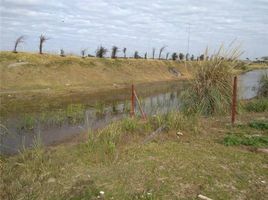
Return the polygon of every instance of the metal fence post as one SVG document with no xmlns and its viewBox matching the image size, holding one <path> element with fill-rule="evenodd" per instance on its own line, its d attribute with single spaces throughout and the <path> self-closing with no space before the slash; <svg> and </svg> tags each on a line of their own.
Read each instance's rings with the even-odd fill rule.
<svg viewBox="0 0 268 200">
<path fill-rule="evenodd" d="M 231 120 L 233 126 L 234 125 L 236 116 L 236 112 L 237 100 L 237 76 L 234 77 L 233 85 L 233 89 L 232 104 L 232 116 Z"/>
</svg>

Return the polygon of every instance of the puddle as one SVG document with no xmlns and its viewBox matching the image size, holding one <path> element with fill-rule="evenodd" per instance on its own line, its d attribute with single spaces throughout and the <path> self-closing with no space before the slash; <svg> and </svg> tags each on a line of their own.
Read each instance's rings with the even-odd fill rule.
<svg viewBox="0 0 268 200">
<path fill-rule="evenodd" d="M 257 94 L 259 86 L 259 82 L 264 73 L 268 74 L 268 69 L 260 69 L 258 70 L 254 70 L 243 74 L 239 76 L 238 81 L 238 85 L 239 91 L 238 89 L 239 98 L 242 99 L 249 99 L 253 98 L 258 95 Z"/>
<path fill-rule="evenodd" d="M 51 145 L 62 142 L 92 130 L 99 128 L 124 117 L 129 116 L 130 108 L 130 90 L 123 90 L 119 92 L 93 98 L 85 95 L 80 98 L 77 96 L 69 101 L 59 100 L 52 102 L 35 102 L 33 106 L 26 104 L 19 109 L 9 111 L 7 115 L 1 119 L 0 136 L 1 141 L 0 150 L 2 154 L 13 154 L 24 148 L 29 148 L 33 146 L 38 137 L 44 145 Z M 173 110 L 179 110 L 180 104 L 180 93 L 183 88 L 187 87 L 187 82 L 175 82 L 152 93 L 153 87 L 149 85 L 136 88 L 143 108 L 147 116 L 158 114 L 162 114 L 167 113 Z M 255 97 L 257 93 L 258 84 L 263 73 L 268 73 L 267 69 L 263 70 L 255 70 L 246 73 L 238 77 L 239 99 L 249 99 Z M 135 111 L 139 111 L 138 106 Z M 49 104 L 53 104 L 50 108 Z"/>
<path fill-rule="evenodd" d="M 39 112 L 26 112 L 12 113 L 3 119 L 1 119 L 1 124 L 5 125 L 1 129 L 1 144 L 0 149 L 2 154 L 13 154 L 24 148 L 28 148 L 34 146 L 37 139 L 40 139 L 44 145 L 50 145 L 62 142 L 86 132 L 102 127 L 112 122 L 130 115 L 130 101 L 115 100 L 106 102 L 101 99 L 99 102 L 94 104 L 83 101 L 83 103 L 71 103 L 62 108 L 53 108 L 52 110 L 44 111 L 45 109 L 40 108 Z M 140 95 L 141 104 L 145 112 L 148 116 L 158 114 L 162 114 L 170 112 L 172 110 L 179 110 L 180 102 L 179 98 L 182 84 L 177 84 L 177 86 L 173 86 L 168 88 L 169 91 L 146 96 L 146 94 Z M 136 106 L 137 115 L 140 115 L 138 105 Z M 124 96 L 130 97 L 129 92 Z"/>
</svg>

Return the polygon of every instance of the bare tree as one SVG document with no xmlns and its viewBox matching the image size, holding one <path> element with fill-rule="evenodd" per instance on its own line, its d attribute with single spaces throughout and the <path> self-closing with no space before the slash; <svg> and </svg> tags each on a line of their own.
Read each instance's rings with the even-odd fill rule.
<svg viewBox="0 0 268 200">
<path fill-rule="evenodd" d="M 160 48 L 159 55 L 159 61 L 161 59 L 161 55 L 164 50 L 166 47 L 167 46 L 164 46 Z"/>
<path fill-rule="evenodd" d="M 83 49 L 82 48 L 81 53 L 82 58 L 85 58 L 86 52 L 87 49 Z"/>
<path fill-rule="evenodd" d="M 60 55 L 61 57 L 65 57 L 65 53 L 63 49 L 60 50 Z"/>
<path fill-rule="evenodd" d="M 24 42 L 24 36 L 21 36 L 17 38 L 15 42 L 13 53 L 17 53 L 17 48 L 19 44 Z"/>
<path fill-rule="evenodd" d="M 125 48 L 123 48 L 124 58 L 126 58 L 126 52 L 127 48 L 123 47 Z"/>
<path fill-rule="evenodd" d="M 201 54 L 199 58 L 199 60 L 203 61 L 205 57 L 204 54 Z"/>
<path fill-rule="evenodd" d="M 99 49 L 96 50 L 96 57 L 103 58 L 108 51 L 107 49 L 101 46 L 97 48 Z"/>
<path fill-rule="evenodd" d="M 39 53 L 42 54 L 43 52 L 42 53 L 43 47 L 43 45 L 45 42 L 46 41 L 50 38 L 48 38 L 42 34 L 41 34 L 39 42 Z"/>
<path fill-rule="evenodd" d="M 154 48 L 153 47 L 152 55 L 152 59 L 154 59 L 155 55 L 155 53 L 156 49 Z"/>
<path fill-rule="evenodd" d="M 188 52 L 185 57 L 187 62 L 188 61 L 189 61 L 190 54 Z"/>
<path fill-rule="evenodd" d="M 116 55 L 119 50 L 120 49 L 116 46 L 113 46 L 112 49 L 111 58 L 114 59 L 116 58 Z"/>
<path fill-rule="evenodd" d="M 134 54 L 134 58 L 137 59 L 141 57 L 138 55 L 138 51 L 135 51 Z"/>
<path fill-rule="evenodd" d="M 167 54 L 166 52 L 166 60 L 168 60 L 169 55 L 169 51 Z"/>
<path fill-rule="evenodd" d="M 194 55 L 192 55 L 190 59 L 192 60 L 190 61 L 194 61 Z"/>
<path fill-rule="evenodd" d="M 147 51 L 144 56 L 144 59 L 147 59 Z"/>
<path fill-rule="evenodd" d="M 184 58 L 184 54 L 183 53 L 179 53 L 179 60 L 183 60 Z"/>
<path fill-rule="evenodd" d="M 175 61 L 178 57 L 177 53 L 174 52 L 171 57 L 172 57 L 172 60 Z"/>
</svg>

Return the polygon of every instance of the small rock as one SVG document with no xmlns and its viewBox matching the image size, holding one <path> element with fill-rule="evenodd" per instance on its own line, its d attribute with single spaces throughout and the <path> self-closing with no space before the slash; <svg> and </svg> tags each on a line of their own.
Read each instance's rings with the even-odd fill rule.
<svg viewBox="0 0 268 200">
<path fill-rule="evenodd" d="M 260 182 L 264 184 L 267 182 L 263 180 Z"/>
<path fill-rule="evenodd" d="M 183 136 L 183 133 L 179 132 L 177 132 L 176 135 L 179 136 Z"/>
<path fill-rule="evenodd" d="M 47 182 L 49 183 L 53 183 L 56 182 L 56 179 L 51 177 L 52 178 L 49 178 Z"/>
<path fill-rule="evenodd" d="M 206 200 L 213 200 L 203 195 L 199 194 L 198 197 L 199 199 Z"/>
<path fill-rule="evenodd" d="M 104 191 L 100 191 L 99 195 L 100 194 L 99 196 L 102 198 L 104 198 Z"/>
<path fill-rule="evenodd" d="M 268 148 L 259 148 L 258 147 L 257 152 L 268 153 Z"/>
</svg>

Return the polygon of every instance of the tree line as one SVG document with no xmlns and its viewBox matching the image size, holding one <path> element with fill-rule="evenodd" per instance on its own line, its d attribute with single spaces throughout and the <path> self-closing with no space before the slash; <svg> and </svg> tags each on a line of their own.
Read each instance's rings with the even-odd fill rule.
<svg viewBox="0 0 268 200">
<path fill-rule="evenodd" d="M 206 58 L 204 54 L 202 54 L 199 56 L 195 57 L 194 55 L 179 53 L 174 52 L 170 54 L 170 52 L 166 52 L 165 57 L 165 58 L 162 57 L 163 53 L 167 46 L 162 46 L 159 50 L 158 56 L 156 58 L 156 48 L 152 48 L 152 55 L 151 59 L 168 60 L 178 60 L 182 61 L 184 60 L 188 61 L 201 60 L 207 60 L 209 59 L 208 55 Z M 81 52 L 81 56 L 82 58 L 91 57 L 106 58 L 105 57 L 109 51 L 106 47 L 105 49 L 102 45 L 97 48 L 95 55 L 87 54 L 86 53 L 87 49 L 82 49 Z M 118 57 L 118 54 L 120 50 L 118 46 L 113 46 L 111 50 L 111 55 L 109 56 L 113 59 L 120 58 L 127 58 L 126 54 L 127 50 L 127 48 L 126 47 L 122 48 L 123 57 Z M 43 54 L 43 48 L 44 44 L 49 38 L 42 34 L 41 34 L 39 38 L 39 54 Z M 25 42 L 25 37 L 23 36 L 19 36 L 15 41 L 13 52 L 14 53 L 18 53 L 17 49 L 19 45 Z M 147 59 L 148 57 L 148 53 L 146 52 L 142 55 L 140 55 L 138 51 L 135 51 L 133 57 L 131 58 L 140 59 Z M 64 57 L 66 56 L 65 52 L 62 48 L 60 51 L 60 56 Z"/>
</svg>

